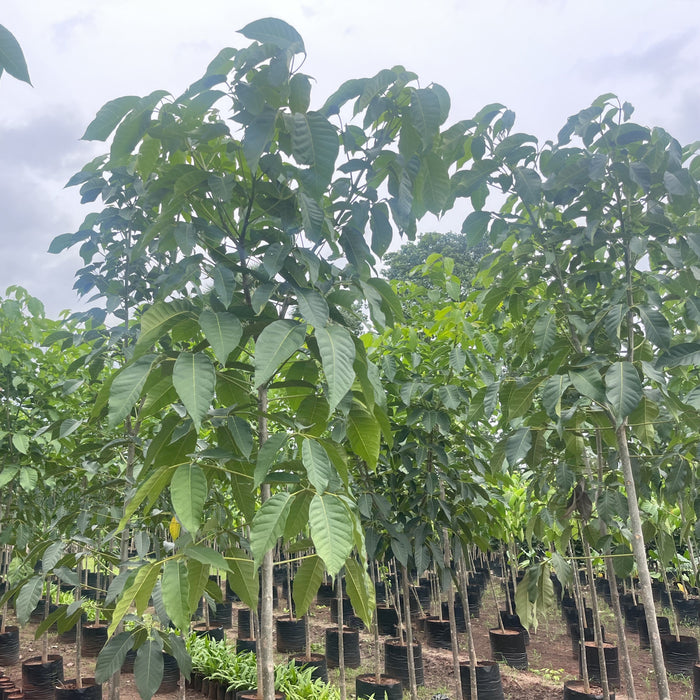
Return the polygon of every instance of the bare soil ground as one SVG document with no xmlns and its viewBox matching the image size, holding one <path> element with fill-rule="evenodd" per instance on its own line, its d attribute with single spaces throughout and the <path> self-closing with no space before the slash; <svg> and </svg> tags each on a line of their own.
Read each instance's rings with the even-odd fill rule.
<svg viewBox="0 0 700 700">
<path fill-rule="evenodd" d="M 563 696 L 563 681 L 578 678 L 578 662 L 573 653 L 572 644 L 558 610 L 554 609 L 541 621 L 537 632 L 530 632 L 530 643 L 527 648 L 529 671 L 520 671 L 501 664 L 502 683 L 507 700 L 560 700 Z M 418 638 L 422 643 L 422 649 L 425 683 L 419 691 L 419 700 L 429 700 L 435 693 L 444 693 L 451 698 L 455 697 L 452 651 L 428 648 L 423 634 L 419 633 Z M 650 651 L 640 649 L 637 635 L 628 633 L 627 637 L 631 652 L 635 681 L 636 697 L 640 700 L 654 700 L 657 696 Z M 487 630 L 497 624 L 495 604 L 491 596 L 485 595 L 480 617 L 472 620 L 478 659 L 492 659 Z M 41 653 L 41 643 L 34 640 L 35 623 L 21 630 L 21 657 L 20 664 L 2 670 L 21 686 L 21 661 Z M 374 643 L 371 633 L 361 632 L 361 667 L 347 672 L 348 695 L 354 695 L 355 678 L 358 674 L 374 672 Z M 331 626 L 329 608 L 317 606 L 312 610 L 311 625 L 314 650 L 323 650 L 325 628 Z M 58 653 L 64 656 L 64 674 L 66 679 L 74 678 L 74 645 L 60 643 L 55 635 L 50 635 L 50 653 Z M 670 680 L 672 700 L 692 700 L 692 679 L 673 676 Z M 123 673 L 121 680 L 121 696 L 123 700 L 140 700 L 132 675 Z M 615 643 L 617 639 L 613 615 L 603 602 L 603 619 L 607 640 Z M 94 659 L 83 659 L 83 676 L 91 676 L 94 668 Z M 465 635 L 460 634 L 460 656 L 464 661 L 468 658 Z M 236 616 L 234 608 L 234 629 L 227 630 L 227 637 L 234 642 L 236 635 Z M 681 633 L 698 637 L 698 628 L 684 627 Z M 187 700 L 202 700 L 200 694 L 188 689 Z M 339 675 L 337 670 L 330 670 L 329 681 L 338 683 Z M 176 700 L 177 693 L 159 695 L 160 700 Z M 623 689 L 616 692 L 617 700 L 626 700 L 628 696 Z M 279 654 L 279 661 L 285 660 L 285 655 Z M 102 696 L 107 697 L 107 688 Z"/>
</svg>

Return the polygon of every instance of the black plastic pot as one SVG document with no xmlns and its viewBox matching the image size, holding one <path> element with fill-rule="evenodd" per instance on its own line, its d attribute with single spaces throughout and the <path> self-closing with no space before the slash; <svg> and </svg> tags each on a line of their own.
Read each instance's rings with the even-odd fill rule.
<svg viewBox="0 0 700 700">
<path fill-rule="evenodd" d="M 519 630 L 505 630 L 503 631 L 499 628 L 489 630 L 489 637 L 491 649 L 494 659 L 504 661 L 511 667 L 521 670 L 528 670 L 528 661 L 526 648 L 523 633 Z"/>
<path fill-rule="evenodd" d="M 75 679 L 68 680 L 63 686 L 56 687 L 56 700 L 102 700 L 102 684 L 96 684 L 94 678 L 82 678 L 82 688 L 70 687 L 75 685 Z"/>
<path fill-rule="evenodd" d="M 0 635 L 0 666 L 6 666 L 18 664 L 20 655 L 19 638 L 19 628 L 16 626 L 7 626 L 4 633 Z"/>
<path fill-rule="evenodd" d="M 238 637 L 236 641 L 236 652 L 239 653 L 245 651 L 257 652 L 257 643 L 255 639 Z"/>
<path fill-rule="evenodd" d="M 300 655 L 291 656 L 290 659 L 296 667 L 306 667 L 312 669 L 312 680 L 320 679 L 324 682 L 328 682 L 327 664 L 325 655 L 319 654 L 311 654 L 308 660 L 304 654 Z"/>
<path fill-rule="evenodd" d="M 526 647 L 530 641 L 529 631 L 522 625 L 519 615 L 515 614 L 510 614 L 506 611 L 499 611 L 502 622 L 505 629 L 519 630 L 522 631 Z"/>
<path fill-rule="evenodd" d="M 43 663 L 40 656 L 32 657 L 22 662 L 22 686 L 26 697 L 30 700 L 54 700 L 56 686 L 64 680 L 63 667 L 63 657 L 55 654 L 49 654 L 47 663 Z"/>
<path fill-rule="evenodd" d="M 239 608 L 237 611 L 237 637 L 249 638 L 252 636 L 251 623 L 251 610 L 248 608 Z"/>
<path fill-rule="evenodd" d="M 568 629 L 572 642 L 573 659 L 579 659 L 580 647 L 580 641 L 579 625 L 575 623 L 568 626 Z M 590 642 L 594 641 L 594 630 L 591 626 L 584 629 L 584 642 Z M 601 624 L 601 631 L 604 643 L 605 640 L 605 628 Z"/>
<path fill-rule="evenodd" d="M 638 622 L 640 619 L 645 617 L 644 606 L 641 604 L 628 606 L 624 609 L 625 629 L 629 632 L 638 632 Z"/>
<path fill-rule="evenodd" d="M 163 661 L 164 663 L 162 680 L 156 694 L 161 694 L 172 693 L 177 689 L 179 681 L 180 673 L 179 667 L 175 658 L 167 653 L 163 652 Z"/>
<path fill-rule="evenodd" d="M 669 674 L 676 674 L 690 676 L 693 672 L 694 666 L 698 661 L 698 640 L 694 637 L 680 635 L 680 641 L 677 641 L 675 635 L 661 635 L 661 643 L 666 669 Z"/>
<path fill-rule="evenodd" d="M 650 640 L 647 621 L 645 617 L 640 617 L 637 622 L 638 626 L 639 642 L 641 649 L 650 649 Z M 660 635 L 671 635 L 670 623 L 668 617 L 661 617 L 657 616 L 657 623 Z"/>
<path fill-rule="evenodd" d="M 343 613 L 344 625 L 355 614 L 349 597 L 342 597 L 343 605 Z M 338 602 L 337 598 L 332 598 L 330 604 L 330 619 L 332 623 L 338 623 Z"/>
<path fill-rule="evenodd" d="M 136 660 L 137 650 L 133 649 L 129 649 L 126 653 L 126 655 L 121 667 L 121 672 L 125 674 L 129 674 L 133 673 L 135 660 Z"/>
<path fill-rule="evenodd" d="M 404 689 L 409 687 L 408 660 L 408 647 L 397 639 L 385 640 L 384 648 L 385 656 L 385 671 L 386 675 L 400 679 Z M 413 656 L 415 669 L 416 685 L 424 685 L 424 674 L 422 654 L 422 648 L 420 643 L 414 643 L 413 648 Z"/>
<path fill-rule="evenodd" d="M 504 695 L 500 672 L 500 667 L 497 661 L 489 661 L 478 661 L 476 667 L 476 676 L 478 700 L 504 700 Z M 464 700 L 471 700 L 472 696 L 471 691 L 471 669 L 468 662 L 462 662 L 460 665 L 460 677 L 462 693 Z"/>
<path fill-rule="evenodd" d="M 696 598 L 689 598 L 685 599 L 681 598 L 681 599 L 674 601 L 674 606 L 678 614 L 679 620 L 682 623 L 697 626 L 700 621 L 700 599 Z"/>
<path fill-rule="evenodd" d="M 304 619 L 298 619 L 285 617 L 275 619 L 276 631 L 276 641 L 277 651 L 283 653 L 295 652 L 304 650 L 306 645 L 306 628 Z"/>
<path fill-rule="evenodd" d="M 609 643 L 604 643 L 603 646 L 609 687 L 616 688 L 621 688 L 618 652 L 618 647 Z M 597 645 L 593 642 L 585 642 L 584 645 L 589 678 L 592 683 L 600 683 L 601 679 L 601 673 L 599 655 Z"/>
<path fill-rule="evenodd" d="M 30 615 L 30 621 L 35 622 L 41 622 L 45 617 L 46 600 L 40 599 L 34 609 Z M 50 603 L 49 608 L 48 615 L 49 615 L 59 608 L 54 603 Z"/>
<path fill-rule="evenodd" d="M 335 593 L 332 585 L 328 584 L 321 584 L 316 595 L 316 600 L 318 605 L 330 606 L 332 600 L 335 600 Z"/>
<path fill-rule="evenodd" d="M 393 607 L 377 607 L 376 609 L 378 630 L 380 636 L 396 636 L 397 632 L 398 619 L 398 615 L 396 611 Z"/>
<path fill-rule="evenodd" d="M 108 637 L 108 625 L 101 625 L 87 624 L 82 626 L 82 655 L 89 658 L 97 657 L 107 641 Z"/>
<path fill-rule="evenodd" d="M 571 680 L 564 683 L 564 687 L 563 700 L 603 700 L 603 692 L 601 688 L 592 686 L 590 694 L 583 691 L 584 685 L 582 680 Z M 611 691 L 610 694 L 610 700 L 615 700 L 615 693 Z"/>
<path fill-rule="evenodd" d="M 359 632 L 348 628 L 344 628 L 343 633 L 343 646 L 345 666 L 354 669 L 359 667 L 361 662 L 359 639 Z M 325 652 L 327 664 L 329 668 L 336 668 L 339 664 L 339 657 L 338 628 L 326 628 L 325 633 Z"/>
<path fill-rule="evenodd" d="M 465 612 L 463 606 L 460 604 L 455 603 L 454 607 L 456 630 L 462 633 L 466 632 L 466 625 Z M 443 601 L 441 604 L 441 611 L 443 619 L 449 619 L 449 606 L 447 602 Z M 476 610 L 470 610 L 472 617 L 479 617 L 478 605 Z"/>
<path fill-rule="evenodd" d="M 197 637 L 204 637 L 216 641 L 221 641 L 225 639 L 225 634 L 223 626 L 211 626 L 207 627 L 205 623 L 194 625 L 193 630 Z"/>
<path fill-rule="evenodd" d="M 436 648 L 450 649 L 452 645 L 451 642 L 451 636 L 449 620 L 442 620 L 438 618 L 432 618 L 428 617 L 425 621 L 426 642 L 429 647 Z"/>
<path fill-rule="evenodd" d="M 402 683 L 400 679 L 381 675 L 378 683 L 375 674 L 363 674 L 356 677 L 356 697 L 359 700 L 363 698 L 373 698 L 376 700 L 401 700 L 403 692 Z"/>
<path fill-rule="evenodd" d="M 700 663 L 696 663 L 693 667 L 693 700 L 700 700 Z"/>
<path fill-rule="evenodd" d="M 232 605 L 231 601 L 216 602 L 216 609 L 213 613 L 210 611 L 209 621 L 211 626 L 220 626 L 226 629 L 232 629 Z"/>
</svg>

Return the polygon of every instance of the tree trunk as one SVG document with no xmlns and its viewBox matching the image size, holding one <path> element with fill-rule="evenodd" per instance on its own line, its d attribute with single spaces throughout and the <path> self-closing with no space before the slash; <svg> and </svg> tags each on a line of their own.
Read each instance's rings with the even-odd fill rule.
<svg viewBox="0 0 700 700">
<path fill-rule="evenodd" d="M 636 693 L 634 685 L 634 678 L 624 625 L 624 620 L 620 604 L 616 577 L 613 562 L 611 557 L 607 556 L 605 559 L 607 572 L 607 576 L 610 588 L 611 601 L 616 623 L 616 628 L 619 650 L 622 656 L 625 676 L 626 690 L 628 700 L 636 700 Z"/>
<path fill-rule="evenodd" d="M 477 679 L 477 656 L 474 641 L 472 628 L 470 611 L 468 609 L 468 582 L 464 558 L 464 553 L 462 549 L 462 555 L 459 561 L 459 579 L 461 582 L 461 593 L 463 601 L 467 599 L 467 609 L 465 612 L 465 621 L 467 633 L 468 652 L 469 658 L 470 676 L 471 696 L 472 700 L 478 700 Z M 503 626 L 501 617 L 498 613 L 499 608 L 497 598 L 496 599 L 496 610 L 501 628 L 503 631 Z M 461 690 L 461 671 L 460 673 L 460 692 Z"/>
<path fill-rule="evenodd" d="M 338 631 L 338 662 L 340 693 L 340 700 L 346 700 L 347 696 L 344 651 L 344 621 L 342 577 L 338 573 L 336 580 L 337 619 Z"/>
<path fill-rule="evenodd" d="M 75 664 L 76 668 L 76 688 L 82 688 L 82 616 L 80 616 L 76 625 L 75 645 L 76 653 L 76 660 Z M 77 586 L 75 598 L 78 603 L 81 599 L 81 587 Z M 78 580 L 80 580 L 81 565 L 81 561 L 79 558 L 76 565 Z"/>
<path fill-rule="evenodd" d="M 642 524 L 627 439 L 627 419 L 616 429 L 616 435 L 619 454 L 626 490 L 632 539 L 631 544 L 639 575 L 641 596 L 647 622 L 653 662 L 659 700 L 671 700 L 658 627 L 650 577 L 646 556 L 646 551 L 642 528 Z"/>
<path fill-rule="evenodd" d="M 410 610 L 410 598 L 409 576 L 407 567 L 401 565 L 402 577 L 402 583 L 404 603 L 403 605 L 404 611 L 407 651 L 407 659 L 411 700 L 418 700 L 415 667 L 415 663 L 413 649 L 413 637 Z"/>
<path fill-rule="evenodd" d="M 574 554 L 574 548 L 570 541 L 569 546 L 571 556 L 573 575 L 573 587 L 575 600 L 578 614 L 579 634 L 579 650 L 581 671 L 584 687 L 584 693 L 590 694 L 590 684 L 585 651 L 585 631 L 586 627 L 585 602 L 581 590 L 578 568 Z"/>
</svg>

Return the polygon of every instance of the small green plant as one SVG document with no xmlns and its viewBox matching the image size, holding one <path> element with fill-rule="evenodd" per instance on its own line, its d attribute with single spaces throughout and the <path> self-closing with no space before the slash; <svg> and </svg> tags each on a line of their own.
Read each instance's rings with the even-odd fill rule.
<svg viewBox="0 0 700 700">
<path fill-rule="evenodd" d="M 538 669 L 531 669 L 533 673 L 548 681 L 555 683 L 560 683 L 564 681 L 568 675 L 564 669 L 540 668 Z"/>
</svg>

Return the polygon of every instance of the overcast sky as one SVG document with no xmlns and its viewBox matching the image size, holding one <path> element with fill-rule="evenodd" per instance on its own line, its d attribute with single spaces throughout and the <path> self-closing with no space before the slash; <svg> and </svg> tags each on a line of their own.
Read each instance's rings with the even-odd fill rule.
<svg viewBox="0 0 700 700">
<path fill-rule="evenodd" d="M 635 106 L 637 122 L 664 127 L 683 143 L 700 140 L 700 4 L 695 0 L 404 0 L 250 0 L 2 0 L 0 22 L 16 35 L 26 55 L 33 88 L 3 75 L 0 84 L 0 295 L 12 284 L 22 285 L 46 304 L 49 315 L 80 306 L 71 289 L 80 260 L 75 254 L 49 255 L 47 249 L 54 235 L 77 230 L 88 209 L 80 204 L 77 189 L 62 189 L 70 176 L 106 147 L 79 140 L 87 125 L 104 102 L 125 94 L 144 95 L 161 88 L 177 94 L 203 73 L 209 61 L 225 46 L 243 47 L 249 42 L 236 31 L 261 16 L 277 16 L 292 24 L 303 36 L 308 56 L 302 70 L 316 79 L 311 104 L 318 106 L 343 80 L 368 76 L 399 63 L 418 74 L 423 86 L 435 81 L 447 88 L 452 100 L 450 122 L 473 116 L 484 104 L 501 101 L 517 113 L 515 129 L 532 133 L 542 140 L 553 138 L 568 116 L 589 105 L 599 94 L 612 91 Z M 426 222 L 421 230 L 457 230 L 463 215 L 440 222 Z"/>
</svg>

